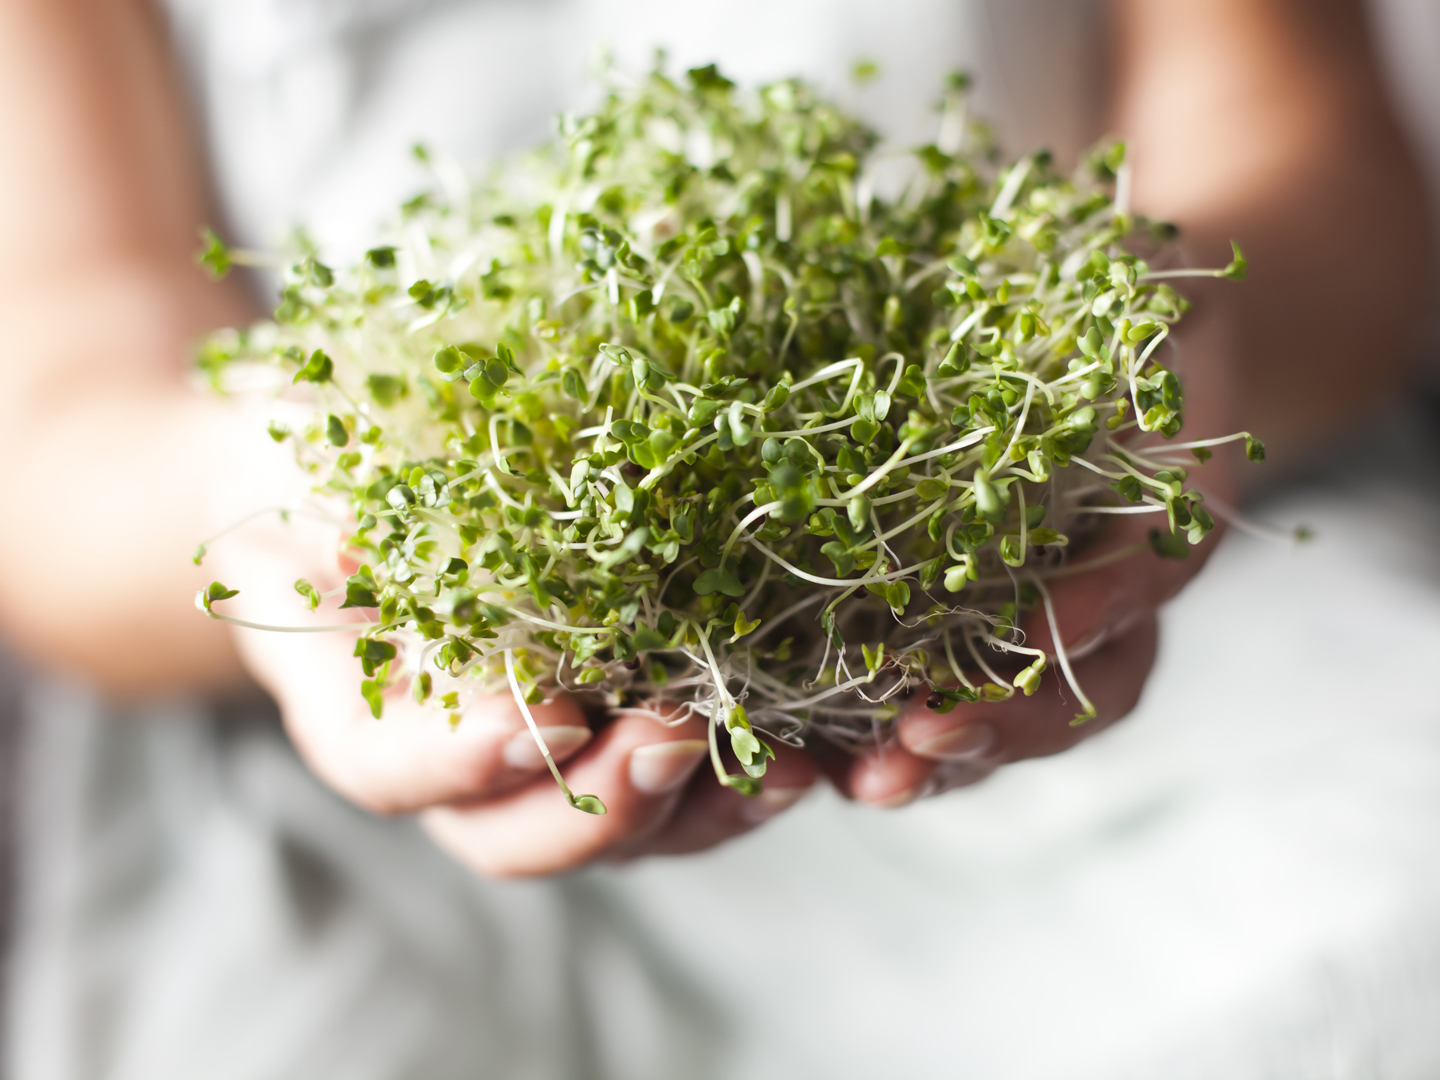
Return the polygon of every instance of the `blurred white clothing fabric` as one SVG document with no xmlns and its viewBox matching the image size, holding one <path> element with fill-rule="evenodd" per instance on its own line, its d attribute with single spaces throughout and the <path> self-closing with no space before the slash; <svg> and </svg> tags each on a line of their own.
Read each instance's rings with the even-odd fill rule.
<svg viewBox="0 0 1440 1080">
<path fill-rule="evenodd" d="M 948 71 L 965 68 L 978 74 L 977 108 L 993 118 L 1020 151 L 1046 145 L 1065 158 L 1100 134 L 1094 118 L 1105 75 L 1091 59 L 1103 35 L 1103 0 L 1025 0 L 988 6 L 972 0 L 782 0 L 676 4 L 649 0 L 168 0 L 178 41 L 189 66 L 218 186 L 233 234 L 251 244 L 273 243 L 301 224 L 338 258 L 366 243 L 382 220 L 428 179 L 407 152 L 417 140 L 476 166 L 548 136 L 555 113 L 582 105 L 597 90 L 592 75 L 603 51 L 628 73 L 649 70 L 656 47 L 667 49 L 672 71 L 718 60 L 725 71 L 748 84 L 800 74 L 815 80 L 905 146 L 933 139 L 934 109 Z M 884 75 L 862 91 L 855 88 L 848 73 L 857 60 L 877 60 Z"/>
<path fill-rule="evenodd" d="M 1397 482 L 1332 470 L 1263 515 L 1313 524 L 1319 539 L 1303 549 L 1232 536 L 1198 582 L 1164 613 L 1161 662 L 1135 717 L 1073 752 L 1003 770 L 984 785 L 889 814 L 818 794 L 760 832 L 705 855 L 592 870 L 554 881 L 500 884 L 473 879 L 434 850 L 410 821 L 371 819 L 327 792 L 304 770 L 270 717 L 213 714 L 182 703 L 121 716 L 72 687 L 41 686 L 32 697 L 16 954 L 9 975 L 12 1080 L 450 1080 L 455 1077 L 758 1080 L 799 1077 L 1024 1080 L 1431 1078 L 1440 1065 L 1440 711 L 1428 686 L 1440 647 L 1440 569 L 1434 553 L 1440 490 L 1435 418 L 1408 416 L 1377 438 L 1366 459 L 1409 463 Z M 637 68 L 664 42 L 676 68 L 716 59 L 746 81 L 805 72 L 849 99 L 901 143 L 922 141 L 928 104 L 946 69 L 965 65 L 980 74 L 980 108 L 997 118 L 1017 149 L 1049 144 L 1065 157 L 1097 134 L 1099 0 L 661 3 L 644 0 L 170 0 L 232 235 L 258 245 L 301 223 L 341 257 L 424 180 L 405 152 L 416 138 L 474 164 L 537 139 L 554 111 L 585 100 L 583 69 L 594 45 L 609 41 L 622 63 Z M 879 60 L 886 77 L 861 93 L 843 75 L 860 58 Z"/>
</svg>

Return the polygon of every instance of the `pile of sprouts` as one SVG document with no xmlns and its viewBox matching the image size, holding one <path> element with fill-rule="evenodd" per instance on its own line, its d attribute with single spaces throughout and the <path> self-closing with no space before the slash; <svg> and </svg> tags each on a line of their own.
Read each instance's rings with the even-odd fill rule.
<svg viewBox="0 0 1440 1080">
<path fill-rule="evenodd" d="M 947 86 L 936 142 L 911 154 L 909 181 L 882 195 L 876 134 L 797 80 L 745 92 L 709 67 L 612 84 L 592 115 L 562 117 L 557 141 L 478 180 L 435 160 L 436 188 L 406 202 L 386 241 L 348 269 L 331 269 L 302 238 L 283 269 L 283 293 L 271 322 L 211 339 L 200 362 L 222 388 L 239 365 L 270 370 L 278 392 L 315 408 L 304 429 L 270 425 L 313 479 L 314 498 L 346 521 L 347 548 L 362 565 L 333 597 L 370 620 L 356 625 L 360 691 L 378 719 L 388 695 L 406 690 L 459 718 L 469 695 L 512 692 L 543 749 L 529 706 L 558 693 L 582 694 L 611 709 L 643 709 L 670 722 L 706 717 L 717 778 L 755 794 L 775 744 L 819 735 L 847 747 L 883 740 L 902 698 L 920 690 L 934 710 L 1032 693 L 1057 661 L 1085 719 L 1094 713 L 1057 640 L 1055 657 L 1027 645 L 1017 626 L 1025 612 L 1050 608 L 1046 579 L 1075 566 L 1075 553 L 1111 513 L 1155 513 L 1154 554 L 1180 558 L 1214 526 L 1176 451 L 1204 460 L 1213 444 L 1244 438 L 1252 460 L 1264 451 L 1249 435 L 1173 444 L 1184 420 L 1184 394 L 1161 349 L 1188 305 L 1163 279 L 1191 275 L 1243 278 L 1244 258 L 1218 271 L 1152 271 L 1175 232 L 1129 212 L 1121 143 L 1100 148 L 1068 179 L 1041 153 L 1001 166 L 985 128 L 967 117 L 962 77 Z M 202 260 L 218 275 L 247 257 L 210 236 Z M 198 600 L 214 618 L 233 591 L 216 582 Z M 573 794 L 550 766 L 573 806 L 603 814 L 600 799 Z M 330 598 L 302 579 L 294 589 L 311 609 Z"/>
</svg>

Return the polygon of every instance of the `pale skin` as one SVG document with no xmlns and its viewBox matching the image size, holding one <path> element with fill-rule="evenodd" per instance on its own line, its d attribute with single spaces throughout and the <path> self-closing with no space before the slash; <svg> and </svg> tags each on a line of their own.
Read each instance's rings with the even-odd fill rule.
<svg viewBox="0 0 1440 1080">
<path fill-rule="evenodd" d="M 1074 670 L 1100 711 L 1094 722 L 1071 728 L 1075 706 L 1052 671 L 1034 697 L 934 714 L 916 702 L 898 723 L 898 746 L 855 758 L 787 751 L 772 768 L 764 801 L 745 801 L 702 771 L 699 722 L 673 728 L 639 716 L 622 717 L 592 733 L 575 704 L 560 698 L 534 710 L 574 790 L 600 794 L 611 810 L 602 818 L 576 813 L 557 794 L 508 697 L 473 702 L 454 732 L 442 714 L 395 699 L 377 724 L 356 694 L 356 666 L 344 635 L 273 635 L 229 630 L 198 616 L 190 599 L 212 576 L 248 586 L 228 611 L 266 618 L 295 598 L 268 595 L 262 582 L 336 581 L 336 537 L 315 526 L 259 526 L 215 550 L 218 564 L 191 566 L 193 545 L 249 506 L 273 504 L 285 462 L 262 457 L 254 420 L 191 391 L 185 375 L 192 342 L 211 327 L 249 322 L 261 313 L 237 283 L 211 284 L 193 267 L 197 228 L 216 217 L 159 18 L 144 0 L 0 0 L 0 127 L 8 138 L 0 182 L 0 367 L 0 452 L 9 468 L 10 521 L 0 538 L 0 627 L 39 662 L 79 671 L 119 696 L 166 691 L 243 692 L 252 679 L 276 698 L 295 744 L 322 780 L 377 813 L 419 813 L 437 840 L 464 863 L 496 876 L 560 872 L 599 858 L 698 850 L 742 832 L 795 801 L 824 771 L 845 794 L 884 807 L 979 777 L 1008 762 L 1062 750 L 1124 715 L 1137 702 L 1155 651 L 1157 608 L 1196 574 L 1214 540 L 1184 563 L 1145 557 L 1054 583 L 1060 638 L 1080 655 Z M 1251 281 L 1188 290 L 1198 305 L 1181 335 L 1189 438 L 1246 428 L 1264 435 L 1277 471 L 1401 385 L 1428 265 L 1428 229 L 1418 177 L 1386 104 L 1354 0 L 1116 0 L 1112 128 L 1130 142 L 1135 207 L 1182 225 L 1192 265 L 1223 265 L 1234 235 L 1252 258 Z M 1242 462 L 1225 452 L 1191 475 L 1211 495 L 1230 501 Z M 1372 378 L 1328 380 L 1364 341 Z M 1149 522 L 1108 531 L 1097 550 L 1123 546 L 1144 534 Z M 1027 626 L 1030 644 L 1053 651 L 1051 631 L 1042 619 Z M 1347 263 L 1367 272 L 1343 277 L 1326 268 Z"/>
</svg>

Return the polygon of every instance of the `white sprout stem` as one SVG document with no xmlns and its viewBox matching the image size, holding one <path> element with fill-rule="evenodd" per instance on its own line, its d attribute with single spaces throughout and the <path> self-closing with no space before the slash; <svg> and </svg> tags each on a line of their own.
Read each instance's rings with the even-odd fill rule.
<svg viewBox="0 0 1440 1080">
<path fill-rule="evenodd" d="M 976 689 L 964 673 L 955 656 L 950 635 L 950 626 L 944 626 L 942 633 L 943 641 L 947 660 L 953 672 L 962 685 L 972 690 Z"/>
<path fill-rule="evenodd" d="M 859 550 L 867 550 L 871 547 L 883 543 L 904 532 L 928 517 L 936 510 L 933 504 L 926 507 L 909 519 L 887 531 L 882 533 L 877 530 L 874 538 L 863 545 Z M 872 520 L 875 515 L 872 509 Z"/>
<path fill-rule="evenodd" d="M 847 427 L 854 423 L 853 418 L 846 418 L 831 423 L 810 428 L 776 431 L 770 431 L 762 432 L 763 436 L 780 438 L 789 437 L 802 437 L 821 434 Z"/>
<path fill-rule="evenodd" d="M 1009 461 L 1011 452 L 1022 436 L 1024 428 L 1033 399 L 1035 384 L 1027 382 L 1027 389 L 1022 410 L 1016 424 L 1015 431 L 999 461 Z"/>
<path fill-rule="evenodd" d="M 1205 505 L 1214 511 L 1216 516 L 1243 533 L 1268 542 L 1281 543 L 1290 543 L 1303 538 L 1294 531 L 1283 530 L 1253 521 L 1225 502 L 1207 494 L 1205 500 Z"/>
<path fill-rule="evenodd" d="M 664 463 L 655 467 L 640 481 L 638 487 L 646 490 L 650 489 L 663 478 L 688 454 L 694 453 L 704 446 L 719 439 L 720 433 L 714 432 L 709 435 L 673 452 L 670 458 Z"/>
<path fill-rule="evenodd" d="M 278 270 L 283 268 L 287 260 L 282 254 L 239 248 L 228 248 L 230 261 L 236 265 L 257 269 Z"/>
<path fill-rule="evenodd" d="M 908 439 L 899 445 L 889 458 L 863 480 L 847 492 L 841 493 L 840 498 L 844 501 L 848 501 L 870 489 L 890 472 L 899 467 L 900 461 L 912 444 Z"/>
<path fill-rule="evenodd" d="M 523 505 L 514 499 L 503 489 L 494 473 L 488 469 L 485 472 L 485 481 L 495 493 L 502 504 L 518 509 L 524 509 Z"/>
<path fill-rule="evenodd" d="M 1136 278 L 1138 283 L 1178 278 L 1222 278 L 1227 275 L 1224 269 L 1183 269 L 1178 270 L 1149 272 Z"/>
<path fill-rule="evenodd" d="M 1101 367 L 1101 362 L 1097 360 L 1068 373 L 1048 385 L 1050 390 L 1060 387 L 1072 382 L 1081 381 Z"/>
<path fill-rule="evenodd" d="M 708 633 L 699 624 L 692 621 L 691 625 L 695 630 L 715 682 L 716 691 L 723 709 L 727 714 L 734 708 L 734 701 L 729 693 L 725 678 L 710 646 Z"/>
<path fill-rule="evenodd" d="M 1105 458 L 1116 463 L 1128 474 L 1134 477 L 1146 487 L 1155 491 L 1164 492 L 1168 491 L 1168 485 L 1156 480 L 1152 477 L 1146 475 L 1135 468 L 1119 454 L 1105 454 Z"/>
<path fill-rule="evenodd" d="M 974 644 L 975 638 L 971 633 L 965 632 L 964 639 L 967 649 L 972 657 L 990 681 L 1012 692 L 1014 688 L 1012 684 L 994 671 L 986 661 L 980 655 Z"/>
<path fill-rule="evenodd" d="M 877 367 L 893 357 L 895 366 L 891 381 L 887 388 L 887 393 L 893 396 L 897 389 L 905 366 L 903 353 L 891 352 L 882 357 L 877 363 Z"/>
<path fill-rule="evenodd" d="M 1092 717 L 1096 712 L 1096 708 L 1085 694 L 1073 672 L 1067 652 L 1061 637 L 1052 599 L 1048 589 L 1043 581 L 1033 575 L 1031 579 L 1040 594 L 1045 611 L 1055 650 L 1055 656 L 1068 684 L 1084 707 L 1084 712 Z"/>
<path fill-rule="evenodd" d="M 1008 642 L 990 633 L 983 633 L 983 639 L 990 645 L 1003 651 L 1027 655 L 1042 659 L 1047 658 L 1045 652 L 1041 650 Z"/>
<path fill-rule="evenodd" d="M 767 561 L 763 564 L 760 576 L 750 591 L 738 605 L 743 612 L 753 603 L 768 580 L 771 572 L 771 563 Z"/>
<path fill-rule="evenodd" d="M 829 594 L 822 592 L 817 592 L 812 595 L 793 604 L 772 618 L 768 620 L 765 626 L 757 630 L 749 639 L 749 645 L 752 647 L 775 629 L 783 624 L 794 615 L 808 607 L 825 600 Z"/>
<path fill-rule="evenodd" d="M 561 493 L 568 507 L 574 507 L 576 503 L 575 493 L 552 465 L 546 465 L 546 471 Z M 555 517 L 553 512 L 549 515 Z"/>
<path fill-rule="evenodd" d="M 951 333 L 950 340 L 956 342 L 962 340 L 971 329 L 980 322 L 990 309 L 990 304 L 981 302 Z"/>
<path fill-rule="evenodd" d="M 975 432 L 949 445 L 908 458 L 902 458 L 903 453 L 913 444 L 908 440 L 901 443 L 889 458 L 859 484 L 845 492 L 841 492 L 835 503 L 828 500 L 819 500 L 821 505 L 843 505 L 868 490 L 888 474 L 900 468 L 909 466 L 972 446 L 997 429 L 992 426 Z"/>
<path fill-rule="evenodd" d="M 1214 447 L 1235 442 L 1252 437 L 1249 432 L 1241 432 L 1229 436 L 1158 446 L 1152 449 L 1167 451 L 1178 451 Z M 1141 453 L 1146 452 L 1149 448 L 1138 448 Z"/>
<path fill-rule="evenodd" d="M 613 629 L 608 627 L 582 627 L 555 622 L 532 615 L 519 608 L 507 609 L 510 614 L 523 620 L 554 630 L 568 633 L 597 635 L 609 632 Z"/>
<path fill-rule="evenodd" d="M 506 674 L 513 697 L 554 779 L 570 801 L 574 802 L 574 796 L 564 779 L 553 758 L 520 688 L 515 669 L 512 649 L 507 648 L 503 651 Z"/>
<path fill-rule="evenodd" d="M 1033 156 L 1027 156 L 1010 170 L 989 212 L 991 217 L 1002 218 L 1008 213 L 1014 200 L 1030 171 L 1034 161 Z"/>
<path fill-rule="evenodd" d="M 839 683 L 819 694 L 796 701 L 787 702 L 782 705 L 771 706 L 775 711 L 786 712 L 809 707 L 836 695 L 873 681 L 873 675 L 867 671 L 866 675 L 852 678 L 843 683 Z"/>
<path fill-rule="evenodd" d="M 298 509 L 283 507 L 267 507 L 253 512 L 242 517 L 201 542 L 200 546 L 202 549 L 256 519 L 272 513 L 280 515 L 283 519 L 285 515 L 303 512 Z M 320 520 L 333 521 L 333 519 L 320 515 L 316 515 Z"/>
<path fill-rule="evenodd" d="M 1130 205 L 1132 186 L 1132 170 L 1129 162 L 1122 162 L 1116 173 L 1116 183 L 1114 203 L 1114 215 L 1128 216 L 1130 212 Z"/>
<path fill-rule="evenodd" d="M 1169 338 L 1170 326 L 1162 323 L 1160 328 L 1152 338 L 1147 346 L 1137 359 L 1134 366 L 1138 368 L 1146 363 L 1162 342 Z"/>
<path fill-rule="evenodd" d="M 898 462 L 894 466 L 894 468 L 909 466 L 970 447 L 980 442 L 987 436 L 997 430 L 993 425 L 976 431 L 953 443 Z"/>
<path fill-rule="evenodd" d="M 792 395 L 812 385 L 826 381 L 834 375 L 846 370 L 860 366 L 862 362 L 860 358 L 856 357 L 829 364 L 807 378 L 798 382 L 790 387 Z"/>
<path fill-rule="evenodd" d="M 1032 387 L 1045 394 L 1049 403 L 1053 406 L 1055 399 L 1052 387 L 1060 384 L 1063 380 L 1058 380 L 1054 383 L 1048 384 L 1031 373 L 1017 370 L 1003 372 L 1004 377 L 1011 378 L 1020 378 Z"/>
<path fill-rule="evenodd" d="M 1135 405 L 1137 426 L 1143 431 L 1152 430 L 1146 426 L 1140 414 L 1138 381 L 1136 373 L 1140 365 L 1140 361 L 1132 356 L 1131 362 L 1125 365 L 1125 371 L 1131 394 L 1131 399 Z"/>
<path fill-rule="evenodd" d="M 1147 541 L 1139 541 L 1122 547 L 1105 555 L 1088 560 L 1068 564 L 1035 576 L 1042 577 L 1046 580 L 1056 580 L 1099 569 L 1121 562 L 1151 549 Z M 995 582 L 985 582 L 990 585 Z"/>
<path fill-rule="evenodd" d="M 1023 484 L 1017 484 L 1016 488 L 1019 511 L 1019 541 L 1022 563 L 1028 547 L 1029 539 L 1028 514 L 1025 501 L 1024 488 Z"/>
<path fill-rule="evenodd" d="M 1123 478 L 1124 473 L 1115 473 L 1104 469 L 1092 463 L 1080 455 L 1072 455 L 1071 461 L 1079 464 L 1097 474 L 1113 480 L 1118 480 Z"/>
<path fill-rule="evenodd" d="M 210 618 L 245 628 L 269 632 L 290 633 L 329 633 L 346 631 L 364 633 L 380 624 L 354 623 L 316 627 L 272 625 L 253 622 L 225 615 L 202 607 Z"/>
<path fill-rule="evenodd" d="M 721 707 L 721 715 L 712 714 L 707 725 L 708 730 L 707 734 L 711 763 L 718 780 L 724 785 L 729 775 L 720 756 L 718 741 L 718 729 L 721 723 L 725 723 L 735 707 L 734 702 L 729 693 L 725 678 L 716 660 L 704 628 L 692 622 L 700 641 L 706 661 L 710 668 L 718 701 Z"/>
<path fill-rule="evenodd" d="M 901 579 L 921 569 L 927 564 L 923 562 L 892 572 L 855 579 L 838 579 L 824 578 L 810 574 L 798 568 L 758 541 L 752 539 L 747 543 L 798 577 L 816 584 L 832 586 L 848 587 L 872 584 L 888 584 Z"/>
</svg>

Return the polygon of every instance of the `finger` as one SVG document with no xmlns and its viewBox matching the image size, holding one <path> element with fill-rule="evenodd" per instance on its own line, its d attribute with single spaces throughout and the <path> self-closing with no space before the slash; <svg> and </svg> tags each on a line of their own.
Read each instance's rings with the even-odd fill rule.
<svg viewBox="0 0 1440 1080">
<path fill-rule="evenodd" d="M 1080 657 L 1100 647 L 1105 642 L 1123 634 L 1177 593 L 1199 572 L 1217 543 L 1224 528 L 1218 526 L 1183 559 L 1161 557 L 1151 549 L 1147 538 L 1157 519 L 1165 529 L 1164 515 L 1137 515 L 1118 518 L 1095 542 L 1078 555 L 1073 567 L 1046 579 L 1061 640 L 1071 656 Z M 1025 644 L 1054 656 L 1056 646 L 1049 620 L 1044 610 L 1036 610 L 1024 622 Z M 1082 569 L 1088 564 L 1103 564 L 1092 570 Z"/>
<path fill-rule="evenodd" d="M 513 699 L 508 694 L 478 699 L 459 709 L 460 723 L 452 725 L 446 711 L 413 702 L 402 684 L 385 693 L 383 718 L 376 720 L 358 690 L 363 674 L 354 655 L 354 633 L 281 633 L 237 627 L 234 639 L 252 672 L 278 702 L 290 737 L 311 768 L 337 791 L 370 810 L 383 813 L 408 811 L 461 798 L 500 795 L 548 771 Z M 241 592 L 222 606 L 227 614 L 261 624 L 293 626 L 335 625 L 366 618 L 362 612 L 336 609 L 334 599 L 312 613 L 289 585 L 299 574 L 323 590 L 336 575 L 333 564 L 339 533 L 332 527 L 298 516 L 287 523 L 271 520 L 259 522 L 221 550 L 216 561 Z M 590 741 L 591 733 L 579 707 L 561 696 L 531 710 L 556 761 L 570 757 Z"/>
<path fill-rule="evenodd" d="M 683 797 L 683 789 L 709 753 L 704 721 L 697 719 L 672 727 L 643 716 L 624 715 L 596 735 L 594 742 L 568 764 L 564 774 L 573 793 L 597 795 L 606 805 L 605 815 L 590 815 L 572 808 L 554 786 L 537 781 L 508 795 L 481 803 L 432 808 L 421 817 L 435 841 L 463 863 L 488 876 L 507 877 L 546 874 L 575 868 L 624 845 L 656 833 Z"/>
<path fill-rule="evenodd" d="M 748 797 L 720 784 L 710 770 L 703 770 L 691 781 L 675 811 L 655 833 L 611 852 L 614 857 L 627 859 L 652 854 L 678 854 L 704 850 L 752 829 L 793 806 L 811 790 L 819 774 L 819 769 L 814 759 L 804 751 L 779 744 L 775 746 L 776 757 L 767 770 L 762 791 L 756 796 Z"/>
<path fill-rule="evenodd" d="M 323 780 L 360 805 L 379 813 L 405 812 L 460 799 L 492 798 L 548 773 L 548 767 L 512 696 L 506 694 L 478 698 L 460 710 L 454 725 L 445 711 L 412 702 L 403 686 L 385 696 L 383 718 L 375 719 L 357 690 L 361 674 L 343 642 L 306 642 L 299 655 L 267 663 L 287 730 L 300 753 Z M 563 695 L 530 708 L 554 761 L 566 761 L 593 739 L 581 708 Z"/>
<path fill-rule="evenodd" d="M 1124 633 L 1175 594 L 1199 572 L 1224 530 L 1219 525 L 1183 559 L 1162 558 L 1149 548 L 1148 538 L 1152 529 L 1169 530 L 1165 513 L 1112 516 L 1093 543 L 1074 553 L 1074 565 L 1047 579 L 1060 637 L 1066 648 L 1083 654 Z M 1234 371 L 1226 360 L 1233 347 L 1233 328 L 1222 309 L 1203 304 L 1179 335 L 1180 349 L 1172 354 L 1185 389 L 1185 438 L 1219 437 L 1235 431 L 1233 409 L 1237 396 Z M 1224 502 L 1232 502 L 1239 469 L 1245 464 L 1242 445 L 1233 443 L 1216 447 L 1209 461 L 1188 463 L 1186 484 Z M 1044 612 L 1034 612 L 1024 621 L 1028 644 L 1054 655 L 1054 637 Z M 1164 449 L 1165 441 L 1154 434 L 1133 431 L 1121 439 L 1134 448 Z M 1117 557 L 1128 550 L 1134 554 L 1088 571 L 1074 569 Z M 1091 460 L 1103 448 L 1098 443 L 1087 452 Z"/>
<path fill-rule="evenodd" d="M 1153 662 L 1157 638 L 1157 624 L 1153 614 L 1073 667 L 1076 678 L 1098 711 L 1093 719 L 1078 725 L 1073 723 L 1079 707 L 1074 695 L 1054 667 L 1047 671 L 1033 697 L 1017 696 L 1002 702 L 961 703 L 950 714 L 935 714 L 918 702 L 898 720 L 899 741 L 910 754 L 921 760 L 987 768 L 1014 761 L 1060 752 L 1128 714 L 1138 701 Z"/>
<path fill-rule="evenodd" d="M 850 759 L 838 777 L 836 787 L 846 796 L 879 808 L 892 809 L 909 804 L 926 791 L 936 770 L 936 761 L 913 755 L 903 746 L 892 741 L 882 746 L 868 749 Z"/>
</svg>

